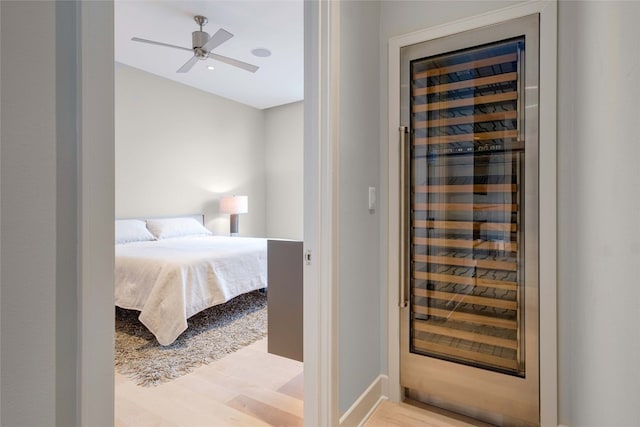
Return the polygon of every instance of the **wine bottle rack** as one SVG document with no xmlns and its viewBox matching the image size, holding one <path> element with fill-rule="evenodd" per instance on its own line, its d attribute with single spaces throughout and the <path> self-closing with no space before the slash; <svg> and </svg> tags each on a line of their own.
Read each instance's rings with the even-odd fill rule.
<svg viewBox="0 0 640 427">
<path fill-rule="evenodd" d="M 522 324 L 523 293 L 521 289 L 523 273 L 523 192 L 524 144 L 521 137 L 521 66 L 522 40 L 515 39 L 464 51 L 414 61 L 411 65 L 411 167 L 410 226 L 411 290 L 410 295 L 412 352 L 517 375 L 523 375 L 522 353 L 523 349 Z"/>
</svg>

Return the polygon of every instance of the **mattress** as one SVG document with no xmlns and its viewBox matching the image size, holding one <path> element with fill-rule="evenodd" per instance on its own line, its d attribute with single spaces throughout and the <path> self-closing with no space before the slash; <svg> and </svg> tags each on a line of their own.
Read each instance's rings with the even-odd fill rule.
<svg viewBox="0 0 640 427">
<path fill-rule="evenodd" d="M 267 287 L 267 239 L 256 238 L 213 236 L 190 236 L 153 241 L 137 242 L 116 245 L 115 268 L 115 302 L 118 307 L 141 311 L 139 319 L 155 336 L 161 345 L 170 345 L 187 327 L 187 318 L 209 307 L 223 303 L 241 294 Z"/>
</svg>

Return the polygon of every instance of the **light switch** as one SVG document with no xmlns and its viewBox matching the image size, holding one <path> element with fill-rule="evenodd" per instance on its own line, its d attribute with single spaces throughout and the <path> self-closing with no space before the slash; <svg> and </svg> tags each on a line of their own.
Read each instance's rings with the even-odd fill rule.
<svg viewBox="0 0 640 427">
<path fill-rule="evenodd" d="M 368 209 L 371 211 L 375 210 L 376 206 L 376 188 L 374 187 L 369 187 L 368 192 Z"/>
</svg>

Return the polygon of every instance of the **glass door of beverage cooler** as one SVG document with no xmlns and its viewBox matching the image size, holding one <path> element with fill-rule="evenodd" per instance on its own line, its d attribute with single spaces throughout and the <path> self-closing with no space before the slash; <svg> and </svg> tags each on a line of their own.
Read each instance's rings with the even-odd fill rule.
<svg viewBox="0 0 640 427">
<path fill-rule="evenodd" d="M 401 382 L 407 396 L 502 425 L 535 425 L 539 423 L 537 212 L 538 207 L 537 146 L 538 18 L 534 16 L 483 29 L 404 48 L 402 52 L 402 124 L 400 135 L 403 146 L 402 228 L 405 279 L 402 288 Z"/>
</svg>

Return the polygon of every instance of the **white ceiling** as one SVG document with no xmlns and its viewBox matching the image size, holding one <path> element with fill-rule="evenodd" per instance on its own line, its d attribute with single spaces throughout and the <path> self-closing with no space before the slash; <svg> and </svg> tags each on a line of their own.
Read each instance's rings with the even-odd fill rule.
<svg viewBox="0 0 640 427">
<path fill-rule="evenodd" d="M 303 100 L 303 0 L 289 0 L 279 1 L 267 0 L 199 1 L 115 0 L 115 61 L 230 99 L 261 109 Z M 202 29 L 212 35 L 221 27 L 235 35 L 212 52 L 230 57 L 259 66 L 259 71 L 253 73 L 210 59 L 200 61 L 187 73 L 175 73 L 192 55 L 182 50 L 131 41 L 132 36 L 190 48 L 192 47 L 191 33 L 199 29 L 193 18 L 196 14 L 208 17 L 209 23 Z M 263 58 L 254 56 L 251 51 L 256 48 L 268 48 L 272 53 L 271 57 Z M 212 71 L 207 69 L 208 64 L 216 68 Z"/>
</svg>

